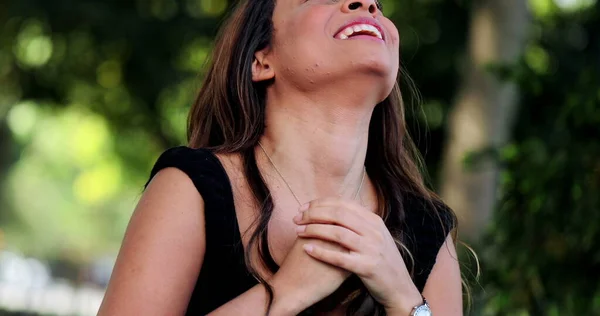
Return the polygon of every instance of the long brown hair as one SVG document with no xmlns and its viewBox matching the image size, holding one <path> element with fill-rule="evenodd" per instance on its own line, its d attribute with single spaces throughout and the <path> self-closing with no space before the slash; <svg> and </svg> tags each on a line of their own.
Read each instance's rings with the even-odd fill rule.
<svg viewBox="0 0 600 316">
<path fill-rule="evenodd" d="M 259 276 L 250 259 L 256 248 L 261 263 L 273 273 L 279 269 L 268 249 L 268 225 L 274 206 L 269 190 L 257 166 L 254 150 L 264 131 L 266 88 L 270 82 L 257 83 L 252 81 L 251 67 L 255 53 L 269 45 L 273 35 L 272 18 L 276 0 L 259 0 L 247 1 L 241 0 L 218 34 L 214 50 L 208 65 L 208 72 L 191 110 L 188 121 L 188 134 L 189 146 L 194 148 L 207 147 L 219 153 L 239 153 L 243 159 L 245 175 L 252 192 L 261 208 L 245 253 L 247 269 L 268 289 L 271 299 L 273 294 L 267 283 Z M 384 218 L 386 225 L 397 242 L 399 250 L 408 258 L 412 258 L 402 243 L 402 225 L 404 220 L 403 197 L 408 194 L 421 197 L 432 205 L 439 204 L 438 198 L 425 187 L 418 163 L 419 155 L 408 134 L 405 122 L 404 106 L 399 85 L 396 83 L 390 95 L 375 107 L 371 120 L 365 166 L 377 192 L 379 209 L 378 213 Z M 351 297 L 347 314 L 363 314 L 384 315 L 384 310 L 368 293 L 364 287 L 359 287 Z"/>
</svg>

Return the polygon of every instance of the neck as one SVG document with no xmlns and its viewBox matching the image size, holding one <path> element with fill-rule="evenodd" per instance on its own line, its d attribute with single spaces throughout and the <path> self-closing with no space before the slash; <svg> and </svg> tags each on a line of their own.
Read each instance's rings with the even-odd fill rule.
<svg viewBox="0 0 600 316">
<path fill-rule="evenodd" d="M 350 97 L 330 93 L 327 99 L 323 98 L 300 96 L 293 99 L 288 92 L 285 99 L 270 95 L 267 107 L 265 132 L 261 140 L 263 147 L 284 179 L 298 197 L 302 203 L 316 198 L 341 194 L 346 197 L 351 197 L 358 188 L 362 179 L 367 148 L 369 123 L 374 106 L 374 102 L 359 104 Z M 270 162 L 261 152 L 258 156 L 263 170 Z M 266 170 L 274 170 L 268 166 Z"/>
</svg>

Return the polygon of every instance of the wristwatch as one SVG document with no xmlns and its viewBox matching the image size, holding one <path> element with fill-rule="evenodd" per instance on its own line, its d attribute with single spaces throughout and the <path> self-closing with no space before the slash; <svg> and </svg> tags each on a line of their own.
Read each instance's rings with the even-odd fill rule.
<svg viewBox="0 0 600 316">
<path fill-rule="evenodd" d="M 423 304 L 414 307 L 410 315 L 411 316 L 432 316 L 431 310 L 425 298 L 423 298 Z"/>
</svg>

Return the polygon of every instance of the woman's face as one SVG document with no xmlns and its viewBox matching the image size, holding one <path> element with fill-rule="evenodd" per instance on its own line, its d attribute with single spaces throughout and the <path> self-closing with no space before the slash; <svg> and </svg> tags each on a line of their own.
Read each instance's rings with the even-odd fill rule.
<svg viewBox="0 0 600 316">
<path fill-rule="evenodd" d="M 389 94 L 395 82 L 399 66 L 399 34 L 394 24 L 381 13 L 376 0 L 277 0 L 273 16 L 274 34 L 268 55 L 276 80 L 283 80 L 301 89 L 307 89 L 343 78 L 368 78 L 372 84 L 382 88 L 382 100 Z"/>
</svg>

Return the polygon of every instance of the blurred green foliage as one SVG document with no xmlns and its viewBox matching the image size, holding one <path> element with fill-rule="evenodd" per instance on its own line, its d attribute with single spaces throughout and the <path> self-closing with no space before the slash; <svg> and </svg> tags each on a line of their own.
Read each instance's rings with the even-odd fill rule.
<svg viewBox="0 0 600 316">
<path fill-rule="evenodd" d="M 8 172 L 2 180 L 6 184 L 2 204 L 3 229 L 8 243 L 28 253 L 48 258 L 83 263 L 105 253 L 114 253 L 121 239 L 126 224 L 155 158 L 164 148 L 182 143 L 185 135 L 185 116 L 197 86 L 199 73 L 209 50 L 220 16 L 226 8 L 226 2 L 220 0 L 158 1 L 12 1 L 1 16 L 0 43 L 0 117 L 4 132 L 0 144 L 5 155 L 2 165 Z"/>
<path fill-rule="evenodd" d="M 0 207 L 0 247 L 14 247 L 34 256 L 81 266 L 106 254 L 114 254 L 153 162 L 164 148 L 185 143 L 185 116 L 202 77 L 204 64 L 219 25 L 232 2 L 223 0 L 15 0 L 0 3 L 0 180 L 2 184 Z M 505 148 L 495 149 L 504 168 L 501 179 L 501 200 L 492 226 L 478 247 L 484 269 L 481 286 L 474 286 L 479 302 L 474 313 L 486 315 L 545 315 L 600 314 L 600 227 L 600 144 L 600 9 L 595 0 L 529 0 L 534 18 L 528 47 L 519 63 L 489 67 L 501 77 L 518 83 L 522 94 L 518 117 L 511 144 Z M 385 13 L 397 23 L 402 39 L 402 61 L 424 97 L 422 104 L 409 111 L 411 129 L 434 177 L 438 174 L 448 114 L 460 82 L 460 73 L 464 60 L 471 1 L 423 0 L 383 1 Z"/>
<path fill-rule="evenodd" d="M 520 63 L 506 68 L 498 74 L 518 83 L 521 90 L 521 104 L 512 143 L 500 151 L 500 160 L 504 168 L 501 178 L 501 199 L 490 231 L 479 248 L 484 264 L 483 285 L 487 302 L 482 315 L 600 315 L 600 234 L 600 7 L 596 4 L 583 11 L 568 7 L 562 11 L 557 7 L 539 9 L 533 26 L 531 40 Z"/>
</svg>

